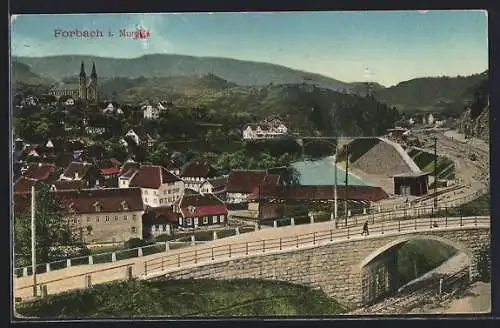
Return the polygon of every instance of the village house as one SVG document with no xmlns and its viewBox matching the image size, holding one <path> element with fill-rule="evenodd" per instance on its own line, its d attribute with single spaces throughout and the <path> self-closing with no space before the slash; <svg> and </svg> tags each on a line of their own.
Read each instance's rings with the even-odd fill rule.
<svg viewBox="0 0 500 328">
<path fill-rule="evenodd" d="M 58 191 L 54 192 L 54 197 L 56 201 L 60 206 L 73 231 L 80 237 L 83 242 L 88 244 L 99 243 L 124 242 L 132 238 L 142 238 L 142 216 L 144 212 L 142 203 L 141 192 L 139 188 L 117 188 L 115 189 L 93 189 L 71 190 Z M 30 211 L 30 193 L 18 194 L 15 200 L 16 212 L 23 209 Z"/>
<path fill-rule="evenodd" d="M 219 176 L 217 169 L 216 169 L 206 161 L 201 159 L 196 159 L 187 163 L 181 168 L 180 172 L 180 176 L 184 182 L 186 187 L 194 190 L 199 191 L 201 184 L 207 180 L 207 179 L 212 178 Z"/>
<path fill-rule="evenodd" d="M 143 116 L 145 119 L 149 119 L 154 120 L 159 118 L 161 112 L 168 109 L 168 103 L 165 101 L 161 101 L 156 104 L 153 105 L 148 103 L 144 104 L 141 108 L 143 111 Z"/>
<path fill-rule="evenodd" d="M 243 130 L 243 139 L 246 140 L 267 139 L 271 139 L 285 136 L 288 132 L 288 129 L 281 120 L 275 118 L 275 119 L 265 121 L 260 123 L 248 124 Z"/>
<path fill-rule="evenodd" d="M 269 174 L 269 178 L 267 172 L 263 170 L 232 170 L 229 174 L 226 189 L 226 204 L 246 205 L 248 201 L 247 197 L 254 191 L 256 187 L 266 180 L 266 184 L 274 185 L 278 185 L 280 181 L 280 176 L 276 174 Z"/>
<path fill-rule="evenodd" d="M 173 210 L 178 216 L 178 223 L 179 227 L 188 228 L 197 228 L 201 226 L 218 225 L 222 225 L 227 223 L 227 217 L 228 213 L 227 208 L 223 201 L 212 194 L 204 194 L 204 195 L 194 193 L 190 194 L 184 194 L 181 199 L 176 202 L 173 206 Z"/>
<path fill-rule="evenodd" d="M 79 185 L 85 188 L 91 188 L 95 187 L 96 183 L 102 178 L 101 173 L 98 167 L 91 163 L 87 162 L 72 162 L 59 177 L 58 181 L 75 181 L 80 183 Z M 64 183 L 58 184 L 63 186 Z"/>
<path fill-rule="evenodd" d="M 137 169 L 132 168 L 120 175 L 119 182 L 119 187 L 123 188 L 127 186 L 141 188 L 144 206 L 155 207 L 165 205 L 170 205 L 180 198 L 184 192 L 184 182 L 179 178 L 171 173 L 163 167 L 155 165 L 139 165 L 141 166 Z"/>
<path fill-rule="evenodd" d="M 154 140 L 151 136 L 140 128 L 136 128 L 129 130 L 121 140 L 120 138 L 120 143 L 127 148 L 129 141 L 133 141 L 136 145 L 145 145 L 149 147 L 153 146 Z"/>
<path fill-rule="evenodd" d="M 130 159 L 129 158 L 122 166 L 119 173 L 118 184 L 119 188 L 128 188 L 130 184 L 130 181 L 132 178 L 136 173 L 140 167 L 140 163 L 138 163 Z"/>
<path fill-rule="evenodd" d="M 117 159 L 112 158 L 110 159 L 104 159 L 95 161 L 95 165 L 100 169 L 100 175 L 101 179 L 99 181 L 99 185 L 105 187 L 118 187 L 118 178 L 121 168 L 121 164 Z"/>
<path fill-rule="evenodd" d="M 84 117 L 83 122 L 83 123 L 85 134 L 90 136 L 103 135 L 107 130 L 105 126 L 100 126 L 100 124 L 98 124 L 91 122 L 85 118 Z"/>
<path fill-rule="evenodd" d="M 206 179 L 200 186 L 200 193 L 203 194 L 213 194 L 218 198 L 222 200 L 225 200 L 225 196 L 226 188 L 228 181 L 228 176 L 223 176 L 219 177 Z"/>
<path fill-rule="evenodd" d="M 143 239 L 148 240 L 161 235 L 170 235 L 173 231 L 174 227 L 178 226 L 178 215 L 173 212 L 173 206 L 159 206 L 157 207 L 147 207 L 142 217 L 143 231 Z"/>
<path fill-rule="evenodd" d="M 105 114 L 116 114 L 121 115 L 123 114 L 123 110 L 116 104 L 114 104 L 111 102 L 109 102 L 107 106 L 103 109 L 102 108 L 102 113 Z"/>
</svg>

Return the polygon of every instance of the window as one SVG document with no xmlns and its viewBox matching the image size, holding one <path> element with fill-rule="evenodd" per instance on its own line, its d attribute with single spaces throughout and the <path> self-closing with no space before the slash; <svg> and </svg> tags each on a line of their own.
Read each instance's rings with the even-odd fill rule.
<svg viewBox="0 0 500 328">
<path fill-rule="evenodd" d="M 209 222 L 208 217 L 203 217 L 203 224 L 208 224 L 209 223 L 208 220 Z"/>
<path fill-rule="evenodd" d="M 160 204 L 163 204 L 163 199 L 160 199 Z"/>
<path fill-rule="evenodd" d="M 124 215 L 124 219 L 126 222 L 127 218 L 127 215 Z"/>
<path fill-rule="evenodd" d="M 115 221 L 119 220 L 118 219 L 118 216 L 115 216 Z"/>
<path fill-rule="evenodd" d="M 148 198 L 145 198 L 145 203 L 148 203 Z"/>
<path fill-rule="evenodd" d="M 96 218 L 96 222 L 99 222 L 100 219 L 98 215 Z"/>
<path fill-rule="evenodd" d="M 163 230 L 164 232 L 167 231 L 167 225 L 163 225 Z"/>
<path fill-rule="evenodd" d="M 217 216 L 213 216 L 212 219 L 212 221 L 213 223 L 217 223 Z"/>
<path fill-rule="evenodd" d="M 160 229 L 159 230 L 159 225 L 155 225 L 155 231 L 159 231 Z"/>
<path fill-rule="evenodd" d="M 89 217 L 87 217 L 87 222 L 90 222 L 91 220 L 91 218 Z"/>
<path fill-rule="evenodd" d="M 109 216 L 106 216 L 105 219 L 105 221 L 109 221 Z"/>
<path fill-rule="evenodd" d="M 192 225 L 192 219 L 190 218 L 186 218 L 186 225 L 188 226 Z"/>
<path fill-rule="evenodd" d="M 155 204 L 158 203 L 158 199 L 155 198 L 154 201 Z"/>
<path fill-rule="evenodd" d="M 224 217 L 222 214 L 220 217 L 220 222 L 223 223 L 224 221 Z"/>
<path fill-rule="evenodd" d="M 134 221 L 137 219 L 137 215 L 133 215 L 133 217 L 132 217 Z"/>
<path fill-rule="evenodd" d="M 136 233 L 136 227 L 132 227 L 131 230 L 132 233 Z"/>
<path fill-rule="evenodd" d="M 144 195 L 148 195 L 148 191 L 146 190 L 144 190 Z"/>
<path fill-rule="evenodd" d="M 164 190 L 163 193 L 165 196 L 167 194 L 167 190 Z"/>
</svg>

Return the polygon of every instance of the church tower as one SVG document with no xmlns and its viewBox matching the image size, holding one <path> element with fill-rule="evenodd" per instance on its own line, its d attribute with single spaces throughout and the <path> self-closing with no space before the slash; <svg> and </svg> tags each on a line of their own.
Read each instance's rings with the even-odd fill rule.
<svg viewBox="0 0 500 328">
<path fill-rule="evenodd" d="M 87 98 L 87 82 L 85 70 L 83 60 L 81 63 L 81 69 L 79 77 L 79 96 L 80 100 L 86 100 Z"/>
<path fill-rule="evenodd" d="M 96 104 L 97 104 L 98 100 L 98 90 L 97 92 L 98 87 L 98 83 L 97 79 L 98 79 L 95 67 L 95 63 L 93 63 L 91 75 L 90 76 L 89 91 L 91 95 L 91 97 L 89 97 L 89 100 Z"/>
</svg>

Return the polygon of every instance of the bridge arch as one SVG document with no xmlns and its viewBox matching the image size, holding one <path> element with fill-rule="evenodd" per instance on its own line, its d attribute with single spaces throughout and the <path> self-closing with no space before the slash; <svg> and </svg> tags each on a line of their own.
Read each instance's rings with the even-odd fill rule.
<svg viewBox="0 0 500 328">
<path fill-rule="evenodd" d="M 438 242 L 442 244 L 450 246 L 455 249 L 460 253 L 464 253 L 467 257 L 467 261 L 466 265 L 469 269 L 469 275 L 472 276 L 473 252 L 465 244 L 450 239 L 435 235 L 403 235 L 391 241 L 376 249 L 363 258 L 359 265 L 359 269 L 361 274 L 362 299 L 364 304 L 370 304 L 386 296 L 395 292 L 402 284 L 401 275 L 397 266 L 397 250 L 407 242 L 418 240 L 429 240 Z"/>
</svg>

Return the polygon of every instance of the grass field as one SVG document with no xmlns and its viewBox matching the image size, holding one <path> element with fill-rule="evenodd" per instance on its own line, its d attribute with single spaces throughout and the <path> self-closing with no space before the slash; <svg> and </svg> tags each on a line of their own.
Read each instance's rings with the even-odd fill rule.
<svg viewBox="0 0 500 328">
<path fill-rule="evenodd" d="M 343 313 L 344 309 L 336 302 L 325 295 L 322 291 L 283 282 L 256 280 L 252 279 L 230 280 L 168 280 L 159 279 L 148 281 L 140 281 L 134 280 L 100 285 L 88 290 L 75 291 L 48 297 L 40 300 L 16 304 L 16 310 L 18 314 L 29 317 L 57 318 L 106 317 L 160 317 L 221 316 L 284 316 L 333 315 Z"/>
</svg>

